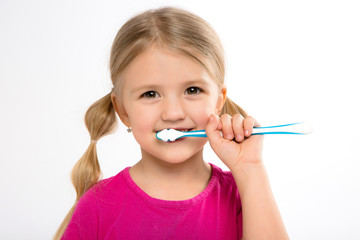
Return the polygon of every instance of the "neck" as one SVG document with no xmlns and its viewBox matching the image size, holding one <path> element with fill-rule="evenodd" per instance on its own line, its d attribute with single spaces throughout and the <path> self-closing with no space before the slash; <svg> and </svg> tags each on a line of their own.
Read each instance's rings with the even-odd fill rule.
<svg viewBox="0 0 360 240">
<path fill-rule="evenodd" d="M 189 198 L 195 196 L 205 189 L 211 177 L 211 166 L 207 163 L 205 163 L 202 156 L 204 150 L 201 150 L 189 159 L 179 163 L 170 163 L 148 156 L 145 151 L 142 151 L 142 159 L 130 169 L 130 174 L 137 185 L 150 195 L 160 198 L 176 199 Z"/>
<path fill-rule="evenodd" d="M 143 174 L 157 178 L 160 178 L 164 180 L 183 180 L 190 179 L 197 176 L 202 173 L 207 172 L 209 168 L 208 164 L 204 162 L 203 157 L 203 148 L 200 151 L 190 158 L 182 162 L 178 163 L 169 163 L 153 157 L 144 151 L 142 151 L 142 159 L 134 167 L 138 165 L 139 169 L 141 169 Z"/>
</svg>

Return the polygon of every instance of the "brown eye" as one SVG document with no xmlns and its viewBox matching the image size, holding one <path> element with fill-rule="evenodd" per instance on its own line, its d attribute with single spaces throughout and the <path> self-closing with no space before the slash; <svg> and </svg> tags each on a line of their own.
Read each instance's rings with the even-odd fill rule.
<svg viewBox="0 0 360 240">
<path fill-rule="evenodd" d="M 186 89 L 186 94 L 192 95 L 199 94 L 202 90 L 200 88 L 196 87 L 190 87 Z"/>
<path fill-rule="evenodd" d="M 154 98 L 158 96 L 158 93 L 154 91 L 149 91 L 145 92 L 145 93 L 141 95 L 141 97 L 148 98 Z"/>
</svg>

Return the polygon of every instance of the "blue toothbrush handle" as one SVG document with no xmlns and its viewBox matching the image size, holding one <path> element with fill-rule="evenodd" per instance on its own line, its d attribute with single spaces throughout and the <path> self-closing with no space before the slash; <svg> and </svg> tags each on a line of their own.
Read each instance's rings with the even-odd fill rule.
<svg viewBox="0 0 360 240">
<path fill-rule="evenodd" d="M 196 130 L 192 131 L 186 132 L 185 136 L 184 134 L 183 137 L 207 137 L 206 132 L 205 134 L 205 130 Z"/>
<path fill-rule="evenodd" d="M 293 134 L 302 135 L 309 134 L 312 132 L 312 128 L 310 124 L 303 122 L 298 122 L 300 123 L 295 123 L 280 125 L 264 127 L 255 127 L 254 126 L 252 135 L 277 134 Z"/>
<path fill-rule="evenodd" d="M 301 135 L 308 134 L 312 132 L 312 128 L 309 123 L 300 122 L 299 123 L 295 123 L 280 125 L 271 126 L 263 127 L 255 127 L 254 126 L 252 135 L 256 135 L 275 134 L 290 134 Z M 207 137 L 205 130 L 194 130 L 196 131 L 191 131 L 186 133 L 183 137 Z"/>
</svg>

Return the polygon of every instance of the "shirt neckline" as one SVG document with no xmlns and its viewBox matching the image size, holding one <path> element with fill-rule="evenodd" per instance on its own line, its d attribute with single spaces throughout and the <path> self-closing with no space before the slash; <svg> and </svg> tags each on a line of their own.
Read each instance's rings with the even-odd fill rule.
<svg viewBox="0 0 360 240">
<path fill-rule="evenodd" d="M 152 197 L 143 191 L 133 180 L 130 175 L 130 167 L 128 167 L 122 172 L 124 172 L 123 176 L 126 182 L 132 191 L 136 193 L 140 198 L 149 204 L 161 207 L 172 208 L 187 208 L 192 206 L 198 203 L 207 197 L 213 190 L 215 185 L 218 181 L 218 174 L 219 170 L 218 167 L 211 163 L 210 162 L 211 168 L 211 178 L 207 186 L 201 193 L 194 197 L 186 200 L 165 200 Z"/>
</svg>

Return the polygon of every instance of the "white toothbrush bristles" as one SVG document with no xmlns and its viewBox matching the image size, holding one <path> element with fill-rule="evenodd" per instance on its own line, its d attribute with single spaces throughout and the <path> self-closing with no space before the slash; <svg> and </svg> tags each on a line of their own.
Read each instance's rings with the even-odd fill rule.
<svg viewBox="0 0 360 240">
<path fill-rule="evenodd" d="M 163 131 L 157 132 L 156 137 L 161 140 L 164 141 L 169 142 L 169 141 L 173 142 L 174 141 L 179 137 L 181 136 L 181 132 L 180 134 L 179 131 L 172 129 L 164 129 Z"/>
</svg>

